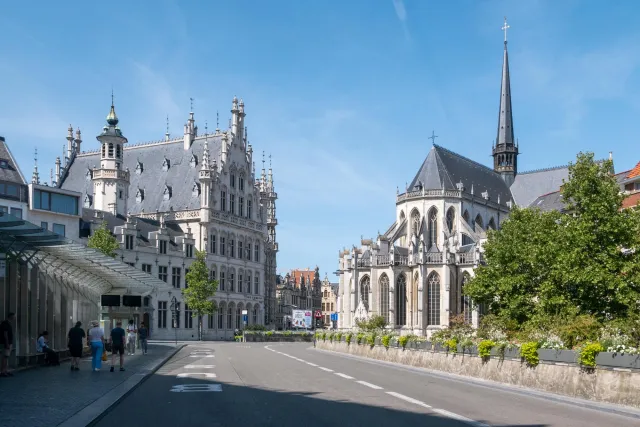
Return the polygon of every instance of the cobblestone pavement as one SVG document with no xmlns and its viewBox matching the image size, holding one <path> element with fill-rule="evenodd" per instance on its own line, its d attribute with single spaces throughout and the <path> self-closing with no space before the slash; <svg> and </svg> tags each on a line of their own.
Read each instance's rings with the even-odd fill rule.
<svg viewBox="0 0 640 427">
<path fill-rule="evenodd" d="M 0 379 L 0 426 L 5 427 L 51 427 L 56 426 L 87 406 L 135 374 L 150 370 L 174 349 L 173 343 L 149 345 L 148 354 L 144 355 L 125 356 L 125 372 L 119 372 L 119 363 L 117 359 L 115 373 L 108 372 L 111 365 L 111 355 L 108 362 L 103 362 L 101 372 L 91 372 L 91 358 L 81 359 L 80 371 L 70 371 L 70 362 L 63 362 L 59 367 L 41 367 L 15 372 L 13 377 Z"/>
</svg>

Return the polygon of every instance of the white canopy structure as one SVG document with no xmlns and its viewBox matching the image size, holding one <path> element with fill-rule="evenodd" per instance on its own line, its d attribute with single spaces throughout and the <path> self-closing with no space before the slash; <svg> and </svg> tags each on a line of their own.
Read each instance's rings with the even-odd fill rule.
<svg viewBox="0 0 640 427">
<path fill-rule="evenodd" d="M 8 258 L 17 258 L 27 262 L 37 264 L 40 271 L 58 278 L 88 298 L 96 299 L 105 294 L 127 294 L 146 295 L 159 290 L 171 288 L 167 283 L 127 264 L 105 255 L 99 251 L 81 245 L 29 222 L 5 213 L 0 213 L 0 252 L 5 252 Z"/>
</svg>

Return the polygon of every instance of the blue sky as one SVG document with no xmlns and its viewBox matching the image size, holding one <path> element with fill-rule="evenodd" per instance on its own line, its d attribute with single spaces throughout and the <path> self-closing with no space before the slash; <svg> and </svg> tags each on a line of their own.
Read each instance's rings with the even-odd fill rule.
<svg viewBox="0 0 640 427">
<path fill-rule="evenodd" d="M 496 133 L 504 16 L 509 18 L 509 43 L 515 132 L 521 145 L 520 169 L 527 170 L 565 164 L 583 149 L 605 158 L 612 150 L 617 171 L 631 168 L 640 158 L 636 148 L 640 127 L 640 34 L 636 27 L 640 10 L 636 1 L 598 1 L 403 0 L 145 1 L 112 1 L 99 3 L 76 1 L 42 3 L 37 7 L 19 1 L 5 4 L 0 19 L 4 35 L 0 44 L 0 135 L 5 136 L 25 175 L 31 176 L 34 147 L 39 147 L 39 165 L 44 177 L 63 148 L 68 124 L 82 128 L 85 149 L 98 147 L 94 137 L 104 124 L 113 85 L 121 127 L 131 143 L 162 139 L 169 114 L 171 133 L 181 133 L 193 96 L 196 123 L 214 125 L 217 109 L 227 124 L 232 96 L 244 97 L 250 139 L 257 153 L 271 153 L 278 195 L 279 270 L 319 266 L 323 274 L 336 270 L 338 250 L 385 231 L 393 220 L 396 189 L 412 179 L 429 149 L 431 130 L 436 130 L 437 143 L 489 166 L 491 145 Z"/>
</svg>

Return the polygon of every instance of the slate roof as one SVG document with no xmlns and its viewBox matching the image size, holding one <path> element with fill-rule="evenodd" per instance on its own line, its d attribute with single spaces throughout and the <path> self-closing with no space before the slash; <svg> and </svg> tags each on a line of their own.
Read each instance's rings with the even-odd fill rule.
<svg viewBox="0 0 640 427">
<path fill-rule="evenodd" d="M 542 195 L 546 195 L 555 191 L 559 190 L 564 180 L 568 179 L 569 173 L 568 165 L 558 167 L 518 173 L 510 189 L 516 204 L 521 207 L 526 207 L 531 206 L 536 199 Z"/>
<path fill-rule="evenodd" d="M 457 190 L 457 183 L 462 182 L 464 186 L 464 192 L 471 193 L 472 187 L 475 195 L 480 196 L 484 191 L 488 192 L 490 199 L 495 202 L 500 198 L 500 204 L 505 205 L 512 197 L 509 188 L 501 176 L 492 169 L 488 167 L 434 144 L 422 165 L 409 186 L 409 191 L 417 191 L 423 186 L 425 190 L 443 189 L 450 190 Z"/>
<path fill-rule="evenodd" d="M 0 168 L 0 180 L 4 181 L 24 185 L 28 185 L 18 166 L 5 141 L 5 138 L 0 136 L 0 159 L 7 161 L 8 167 L 6 168 Z"/>
<path fill-rule="evenodd" d="M 199 183 L 198 178 L 204 150 L 205 136 L 197 136 L 188 150 L 184 150 L 182 139 L 130 146 L 125 146 L 123 154 L 123 169 L 130 171 L 130 183 L 127 205 L 130 214 L 161 212 L 196 209 L 200 208 L 200 198 L 192 190 L 195 184 Z M 94 152 L 77 154 L 62 183 L 61 188 L 80 192 L 93 198 L 93 186 L 89 171 L 100 164 L 100 152 Z M 207 137 L 211 164 L 214 158 L 219 166 L 220 163 L 222 134 Z M 139 188 L 144 191 L 144 198 L 139 204 L 136 199 Z M 165 201 L 164 192 L 165 187 L 171 187 L 171 197 Z M 190 162 L 195 154 L 197 161 L 195 168 Z M 164 171 L 163 164 L 165 160 L 169 161 L 168 170 Z M 139 174 L 140 164 L 142 169 Z"/>
<path fill-rule="evenodd" d="M 563 211 L 565 207 L 564 201 L 562 195 L 560 191 L 556 191 L 541 196 L 536 199 L 528 206 L 532 208 L 537 208 L 541 210 L 546 212 L 551 211 Z"/>
</svg>

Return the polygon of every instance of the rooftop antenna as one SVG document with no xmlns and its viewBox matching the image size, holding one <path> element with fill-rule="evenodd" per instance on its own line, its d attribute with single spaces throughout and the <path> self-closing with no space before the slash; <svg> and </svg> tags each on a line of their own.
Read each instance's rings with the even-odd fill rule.
<svg viewBox="0 0 640 427">
<path fill-rule="evenodd" d="M 219 132 L 220 128 L 219 130 L 219 111 L 216 111 L 216 132 Z"/>
</svg>

